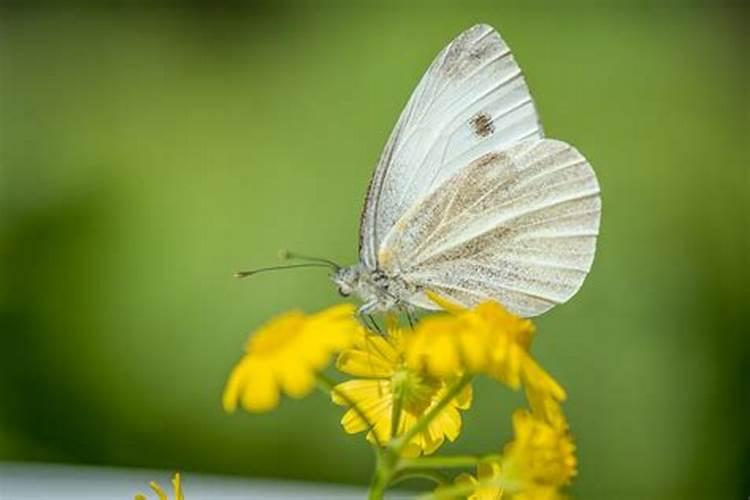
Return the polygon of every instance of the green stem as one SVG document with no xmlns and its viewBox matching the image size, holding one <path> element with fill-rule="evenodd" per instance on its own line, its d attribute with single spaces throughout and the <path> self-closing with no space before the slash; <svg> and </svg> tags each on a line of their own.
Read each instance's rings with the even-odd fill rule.
<svg viewBox="0 0 750 500">
<path fill-rule="evenodd" d="M 344 401 L 350 408 L 354 410 L 357 415 L 368 427 L 372 432 L 373 437 L 378 448 L 382 448 L 383 444 L 379 439 L 376 432 L 373 431 L 374 425 L 354 401 L 341 391 L 336 389 L 336 383 L 321 373 L 319 373 L 316 379 L 318 388 L 327 394 L 334 393 Z"/>
<path fill-rule="evenodd" d="M 394 393 L 392 410 L 391 419 L 391 435 L 390 433 L 391 440 L 397 436 L 400 424 L 400 420 L 402 415 L 403 401 L 403 390 L 399 387 L 397 391 L 398 392 Z"/>
<path fill-rule="evenodd" d="M 442 399 L 425 414 L 418 419 L 414 426 L 410 428 L 402 435 L 392 439 L 388 447 L 391 452 L 398 457 L 402 452 L 404 447 L 419 433 L 425 430 L 436 416 L 438 416 L 447 405 L 471 382 L 472 375 L 463 375 L 455 384 L 451 386 Z"/>
<path fill-rule="evenodd" d="M 382 474 L 380 470 L 378 470 L 373 477 L 373 479 L 370 485 L 368 500 L 383 500 L 385 491 L 391 479 Z"/>
<path fill-rule="evenodd" d="M 377 456 L 377 460 L 376 469 L 371 480 L 368 499 L 371 500 L 382 500 L 385 492 L 391 481 L 395 472 L 396 461 L 390 453 L 380 451 Z"/>
<path fill-rule="evenodd" d="M 485 455 L 465 455 L 443 456 L 427 456 L 412 458 L 404 458 L 399 461 L 399 470 L 427 469 L 444 468 L 458 468 L 471 467 L 486 462 L 499 461 L 502 456 L 498 454 L 489 454 Z"/>
</svg>

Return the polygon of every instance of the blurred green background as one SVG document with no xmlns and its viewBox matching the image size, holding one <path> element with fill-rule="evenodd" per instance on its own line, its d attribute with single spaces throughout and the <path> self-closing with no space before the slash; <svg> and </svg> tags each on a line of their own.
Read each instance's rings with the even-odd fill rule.
<svg viewBox="0 0 750 500">
<path fill-rule="evenodd" d="M 569 4 L 550 1 L 527 3 L 267 3 L 242 5 L 203 2 L 158 4 L 4 4 L 0 14 L 0 460 L 162 467 L 193 471 L 355 483 L 367 482 L 372 457 L 361 436 L 345 436 L 337 423 L 342 412 L 317 394 L 305 401 L 287 401 L 272 415 L 222 414 L 219 398 L 227 373 L 239 356 L 247 334 L 271 315 L 297 306 L 312 311 L 341 300 L 322 271 L 310 269 L 241 281 L 230 278 L 234 270 L 276 263 L 278 250 L 288 248 L 349 263 L 355 261 L 359 212 L 371 170 L 402 106 L 432 57 L 456 34 L 477 21 L 496 25 L 513 49 L 534 94 L 548 135 L 572 142 L 590 158 L 602 184 L 604 211 L 599 249 L 592 273 L 577 298 L 538 319 L 537 357 L 569 390 L 567 409 L 580 451 L 580 475 L 572 492 L 579 498 L 745 498 L 750 492 L 750 339 L 747 334 L 750 212 L 748 10 L 733 4 L 610 2 Z M 461 439 L 446 451 L 493 450 L 510 435 L 510 409 L 523 401 L 491 384 L 480 384 Z"/>
</svg>

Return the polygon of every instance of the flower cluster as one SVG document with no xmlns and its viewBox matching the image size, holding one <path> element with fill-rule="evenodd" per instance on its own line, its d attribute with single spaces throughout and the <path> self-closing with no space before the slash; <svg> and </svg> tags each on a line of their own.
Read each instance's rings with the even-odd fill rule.
<svg viewBox="0 0 750 500">
<path fill-rule="evenodd" d="M 465 309 L 433 294 L 427 295 L 447 311 L 449 315 L 437 315 L 423 320 L 414 331 L 408 351 L 408 360 L 415 368 L 439 377 L 446 377 L 458 373 L 485 374 L 505 384 L 515 390 L 523 386 L 532 409 L 540 416 L 555 426 L 564 426 L 565 422 L 559 405 L 566 397 L 565 391 L 532 357 L 529 351 L 535 330 L 532 322 L 512 314 L 496 302 L 485 302 L 472 309 Z"/>
<path fill-rule="evenodd" d="M 223 404 L 226 411 L 233 411 L 239 403 L 250 412 L 268 411 L 279 404 L 281 393 L 297 398 L 307 395 L 316 385 L 327 392 L 334 403 L 347 408 L 340 423 L 348 434 L 364 432 L 380 456 L 371 487 L 371 498 L 382 498 L 383 491 L 394 481 L 431 468 L 476 467 L 476 475 L 460 474 L 451 485 L 441 484 L 432 496 L 439 498 L 506 499 L 522 500 L 562 498 L 561 491 L 576 473 L 575 450 L 562 409 L 565 391 L 529 353 L 535 330 L 531 321 L 514 315 L 496 302 L 488 301 L 468 310 L 432 294 L 427 295 L 446 312 L 426 317 L 414 326 L 400 326 L 395 316 L 387 316 L 385 332 L 372 331 L 355 320 L 353 307 L 342 304 L 309 316 L 295 311 L 273 319 L 249 339 L 244 355 L 230 375 L 224 391 Z M 484 375 L 514 390 L 524 389 L 530 410 L 517 410 L 513 415 L 514 439 L 498 454 L 451 457 L 432 456 L 446 440 L 457 440 L 462 426 L 462 412 L 470 408 L 472 401 L 472 379 Z M 336 370 L 349 379 L 335 382 L 325 372 L 334 359 Z"/>
<path fill-rule="evenodd" d="M 436 492 L 437 498 L 467 498 L 471 500 L 560 500 L 564 498 L 560 492 L 560 488 L 568 485 L 577 472 L 577 460 L 575 456 L 575 447 L 567 431 L 553 426 L 525 410 L 517 410 L 513 416 L 514 440 L 507 444 L 502 455 L 493 460 L 478 463 L 476 475 L 462 474 L 457 477 L 453 488 L 447 487 L 439 488 Z"/>
</svg>

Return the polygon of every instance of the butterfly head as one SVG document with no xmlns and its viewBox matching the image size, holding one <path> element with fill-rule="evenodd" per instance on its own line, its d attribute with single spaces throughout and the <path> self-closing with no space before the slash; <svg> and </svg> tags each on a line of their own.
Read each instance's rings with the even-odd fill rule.
<svg viewBox="0 0 750 500">
<path fill-rule="evenodd" d="M 390 275 L 379 269 L 371 269 L 360 263 L 353 266 L 339 268 L 332 276 L 333 282 L 337 285 L 339 293 L 343 296 L 353 295 L 360 299 L 363 303 L 360 309 L 360 313 L 381 312 L 386 312 L 398 306 L 407 307 L 410 300 L 418 291 L 415 286 L 410 285 L 398 276 Z"/>
<path fill-rule="evenodd" d="M 359 265 L 348 267 L 340 267 L 332 276 L 333 282 L 337 285 L 339 294 L 344 297 L 347 297 L 360 288 L 360 282 L 362 273 Z"/>
</svg>

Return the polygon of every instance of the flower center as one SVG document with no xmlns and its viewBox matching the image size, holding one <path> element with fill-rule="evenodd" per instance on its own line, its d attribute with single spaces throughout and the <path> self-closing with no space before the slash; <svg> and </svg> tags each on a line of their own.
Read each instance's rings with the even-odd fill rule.
<svg viewBox="0 0 750 500">
<path fill-rule="evenodd" d="M 405 367 L 401 367 L 395 371 L 391 378 L 391 387 L 393 392 L 394 398 L 401 398 L 402 406 L 404 410 L 415 415 L 419 415 L 423 414 L 432 402 L 435 395 L 440 388 L 441 383 L 437 380 L 427 376 L 421 375 Z"/>
</svg>

